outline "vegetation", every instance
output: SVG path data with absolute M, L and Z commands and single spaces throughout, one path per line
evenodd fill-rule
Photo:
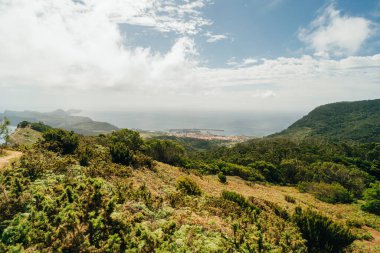
M 362 209 L 369 212 L 379 215 L 380 215 L 380 183 L 378 182 L 371 184 L 371 187 L 365 190 L 363 199 L 365 200 L 365 204 L 362 205 Z
M 0 171 L 0 252 L 273 252 L 367 252 L 353 245 L 354 241 L 372 239 L 365 231 L 365 225 L 378 230 L 380 210 L 380 143 L 373 142 L 339 141 L 328 138 L 304 138 L 300 139 L 270 138 L 251 140 L 231 146 L 214 143 L 198 143 L 194 139 L 157 137 L 144 140 L 138 132 L 125 129 L 95 136 L 84 136 L 67 130 L 52 128 L 42 123 L 21 122 L 18 129 L 29 129 L 40 133 L 41 138 L 34 145 L 13 147 L 22 150 L 24 154 L 21 159 Z M 330 209 L 343 208 L 331 215 Z
M 179 144 L 176 142 L 170 140 L 166 140 L 152 139 L 147 142 L 147 153 L 154 159 L 161 162 L 167 163 L 173 165 L 177 165 L 181 166 L 183 163 L 183 159 L 185 151 L 183 147 Z
M 224 184 L 227 183 L 227 177 L 222 173 L 224 172 L 220 172 L 216 175 L 218 175 L 218 178 L 220 182 Z
M 293 217 L 304 237 L 307 241 L 308 252 L 341 252 L 349 245 L 355 240 L 355 236 L 350 232 L 348 228 L 334 222 L 327 217 L 313 211 L 309 209 L 305 211 L 298 207 Z
M 289 195 L 285 195 L 285 200 L 290 203 L 294 203 L 292 204 L 296 203 L 296 199 L 293 197 Z
M 79 145 L 79 136 L 73 132 L 65 131 L 67 130 L 57 129 L 52 129 L 47 131 L 47 132 L 43 134 L 43 139 L 44 139 L 41 144 L 42 146 L 48 150 L 59 153 L 64 154 L 62 155 L 69 154 L 74 154 Z
M 33 122 L 23 121 L 19 123 L 18 122 L 17 128 L 26 128 L 28 127 L 38 132 L 45 133 L 52 129 L 52 127 L 43 123 L 44 122 Z
M 31 122 L 42 122 L 47 125 L 57 128 L 66 129 L 64 130 L 73 131 L 79 134 L 90 135 L 94 135 L 110 133 L 119 129 L 115 126 L 105 122 L 101 122 L 93 121 L 91 118 L 80 116 L 71 115 L 74 113 L 79 113 L 76 111 L 71 111 L 55 110 L 55 111 L 43 113 L 39 112 L 31 111 L 5 111 L 2 115 L 0 112 L 0 117 L 6 117 L 15 125 L 20 123 L 24 121 Z
M 181 191 L 186 194 L 191 195 L 201 195 L 201 190 L 197 184 L 192 180 L 191 179 L 186 177 L 182 177 L 177 180 L 177 189 Z
M 299 185 L 300 190 L 304 192 L 308 192 L 312 194 L 317 198 L 323 201 L 330 203 L 349 203 L 353 202 L 353 195 L 345 188 L 338 183 L 329 184 L 327 183 L 304 183 Z
M 9 130 L 8 126 L 10 125 L 10 121 L 6 118 L 2 118 L 4 119 L 0 122 L 0 142 L 2 139 L 5 143 L 6 146 L 9 140 Z M 3 152 L 2 147 L 0 147 L 0 155 Z M 0 144 L 1 146 L 1 142 Z
M 248 201 L 245 197 L 238 193 L 230 191 L 223 191 L 222 194 L 222 198 L 231 201 L 235 203 L 239 206 L 244 209 L 248 209 L 258 211 L 260 210 L 253 204 Z
M 287 129 L 280 133 L 272 136 L 281 137 L 301 138 L 314 137 L 321 137 L 336 140 L 352 140 L 364 142 L 380 142 L 380 99 L 373 100 L 350 102 L 342 102 L 324 105 L 318 107 L 312 111 L 306 116 L 296 122 Z

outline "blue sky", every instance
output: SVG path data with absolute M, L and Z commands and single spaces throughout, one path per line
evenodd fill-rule
M 380 23 L 380 6 L 379 1 L 372 0 L 356 1 L 314 1 L 292 0 L 236 0 L 232 1 L 222 0 L 207 4 L 202 10 L 202 15 L 213 23 L 203 28 L 194 38 L 198 47 L 202 63 L 210 67 L 225 67 L 230 59 L 234 57 L 238 61 L 248 58 L 258 59 L 263 58 L 294 57 L 314 53 L 298 37 L 299 29 L 306 27 L 328 6 L 333 5 L 345 15 L 365 18 L 375 23 Z M 128 45 L 150 47 L 163 53 L 170 49 L 177 36 L 175 32 L 162 33 L 153 29 L 141 30 L 140 26 L 126 24 L 120 28 L 124 33 L 134 35 Z M 369 38 L 354 55 L 369 55 L 378 52 L 380 47 L 380 37 L 376 35 Z M 212 43 L 207 42 L 208 37 L 204 35 L 209 33 L 226 36 L 227 37 Z
M 310 1 L 294 0 L 139 0 L 55 0 L 2 0 L 0 7 L 0 109 L 33 109 L 70 108 L 123 110 L 128 109 L 172 109 L 280 111 L 307 111 L 318 105 L 336 101 L 380 98 L 380 0 L 341 1 L 321 0 Z

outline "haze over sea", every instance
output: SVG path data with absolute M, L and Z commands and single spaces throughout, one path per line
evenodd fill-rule
M 304 114 L 302 113 L 277 113 L 239 112 L 193 111 L 127 111 L 83 111 L 80 115 L 88 116 L 97 121 L 104 121 L 115 125 L 120 128 L 138 129 L 152 131 L 164 131 L 170 129 L 190 129 L 194 128 L 203 129 L 212 129 L 225 130 L 222 132 L 217 132 L 217 134 L 224 135 L 243 135 L 260 137 L 283 130 Z

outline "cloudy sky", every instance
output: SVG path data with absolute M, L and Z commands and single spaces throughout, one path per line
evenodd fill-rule
M 183 109 L 305 112 L 318 105 L 336 101 L 380 98 L 380 1 L 374 0 L 347 1 L 261 0 L 163 0 L 0 0 L 0 109 L 36 109 L 41 110 L 79 108 L 87 110 Z

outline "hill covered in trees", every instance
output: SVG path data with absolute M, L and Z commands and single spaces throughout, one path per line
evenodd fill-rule
M 308 137 L 321 137 L 336 140 L 351 140 L 365 142 L 369 142 L 373 141 L 378 142 L 380 141 L 380 99 L 370 100 L 351 102 L 341 102 L 324 105 L 318 107 L 313 110 L 307 115 L 297 121 L 285 130 L 277 134 L 271 135 L 271 137 L 307 138 Z

